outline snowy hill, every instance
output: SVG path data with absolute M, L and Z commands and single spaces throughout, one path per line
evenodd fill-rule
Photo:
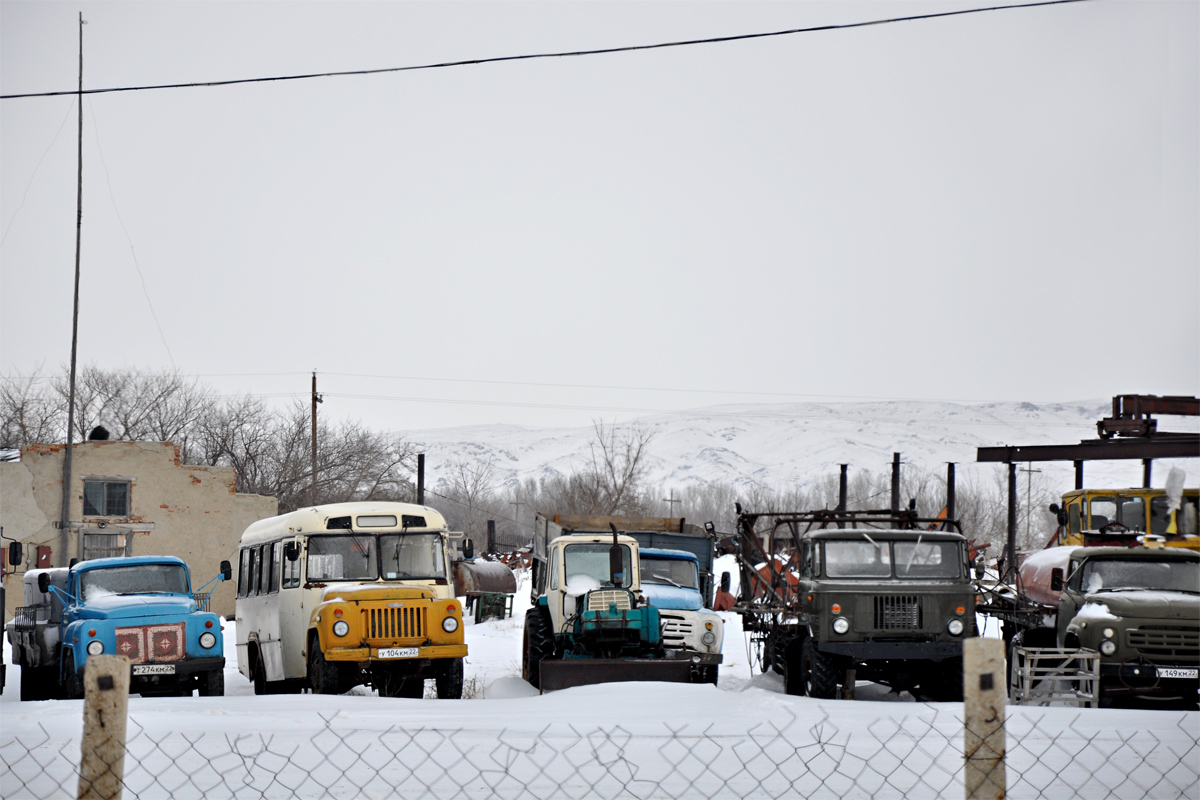
M 889 469 L 893 451 L 902 453 L 905 464 L 940 472 L 947 461 L 961 464 L 966 472 L 995 469 L 994 465 L 974 465 L 977 447 L 1073 443 L 1096 437 L 1096 422 L 1111 412 L 1110 400 L 1064 403 L 964 403 L 904 401 L 724 405 L 643 417 L 637 424 L 654 435 L 649 445 L 649 482 L 666 488 L 720 482 L 736 485 L 797 486 L 837 473 L 839 463 L 881 474 Z M 473 464 L 492 458 L 497 482 L 505 483 L 569 472 L 588 463 L 592 428 L 532 428 L 497 425 L 402 432 L 427 453 L 427 480 L 432 487 L 445 479 L 447 467 L 457 462 Z M 1141 462 L 1103 462 L 1086 467 L 1089 485 L 1141 485 Z M 1071 481 L 1071 464 L 1039 465 L 1055 483 Z M 1163 418 L 1159 427 L 1165 430 L 1198 430 L 1195 418 Z M 1194 459 L 1180 465 L 1189 472 L 1188 485 L 1194 484 L 1198 466 Z M 1167 468 L 1165 464 L 1155 470 L 1154 485 L 1162 485 Z M 620 423 L 617 432 L 627 430 L 635 423 Z

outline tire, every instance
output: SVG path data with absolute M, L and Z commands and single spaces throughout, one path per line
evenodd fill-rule
M 57 684 L 56 675 L 57 669 L 53 667 L 40 667 L 22 666 L 20 682 L 20 701 L 38 701 L 52 699 Z
M 463 660 L 460 658 L 448 659 L 443 669 L 439 670 L 436 676 L 436 682 L 437 698 L 442 699 L 462 699 L 464 681 L 463 670 Z
M 310 641 L 308 652 L 308 669 L 310 682 L 314 693 L 332 695 L 341 693 L 341 684 L 338 665 L 327 661 L 324 657 L 318 638 L 314 635 Z
M 812 639 L 807 638 L 800 649 L 800 671 L 799 679 L 806 696 L 821 699 L 834 699 L 837 693 L 837 671 L 832 657 L 819 651 Z
M 421 676 L 406 675 L 385 667 L 380 667 L 372 672 L 372 682 L 380 696 L 396 698 L 421 699 L 424 695 L 425 679 Z
M 264 695 L 269 693 L 266 678 L 265 664 L 260 652 L 256 647 L 254 651 L 254 665 L 252 671 L 252 677 L 254 692 L 255 695 Z
M 922 694 L 934 701 L 941 702 L 962 702 L 964 693 L 963 658 L 957 657 L 929 665 L 929 673 L 932 677 L 932 683 L 922 686 Z
M 199 696 L 203 697 L 210 696 L 224 696 L 224 669 L 215 669 L 203 674 L 199 678 Z
M 63 655 L 63 667 L 67 672 L 62 682 L 62 686 L 65 699 L 83 699 L 85 692 L 82 675 L 75 671 L 73 649 L 65 649 Z
M 548 614 L 539 607 L 534 607 L 527 611 L 524 624 L 523 645 L 522 677 L 534 687 L 540 689 L 540 664 L 542 660 L 554 657 L 555 650 L 554 639 Z

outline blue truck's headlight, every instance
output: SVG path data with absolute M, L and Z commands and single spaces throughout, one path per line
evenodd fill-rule
M 714 634 L 710 631 L 706 631 L 701 638 L 703 644 L 707 646 L 711 646 L 715 644 L 716 638 Z
M 103 654 L 104 650 L 104 644 L 98 640 L 94 640 L 89 642 L 86 648 L 88 654 L 93 656 Z
M 337 620 L 332 627 L 333 632 L 340 637 L 347 635 L 349 631 L 349 624 L 344 620 Z
M 457 618 L 453 617 L 446 617 L 442 623 L 443 630 L 449 633 L 453 633 L 458 629 L 459 625 Z
M 216 643 L 216 638 L 214 634 L 210 632 L 203 632 L 199 638 L 199 643 L 202 648 L 209 649 L 213 648 Z

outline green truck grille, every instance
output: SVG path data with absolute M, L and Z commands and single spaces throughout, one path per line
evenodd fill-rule
M 874 596 L 874 629 L 885 631 L 908 630 L 919 630 L 922 626 L 922 612 L 920 596 L 892 595 Z
M 1177 663 L 1200 663 L 1200 628 L 1190 628 L 1167 626 L 1144 626 L 1127 630 L 1128 644 L 1142 656 L 1153 661 L 1162 661 L 1167 660 Z
M 402 639 L 425 638 L 425 607 L 386 607 L 363 609 L 366 620 L 367 635 L 369 639 L 389 640 Z

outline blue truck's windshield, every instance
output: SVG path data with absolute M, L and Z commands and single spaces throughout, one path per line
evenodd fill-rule
M 643 555 L 640 559 L 641 573 L 641 584 L 650 584 L 672 585 L 682 588 L 699 589 L 698 572 L 696 563 L 689 560 L 681 559 L 651 558 Z
M 119 566 L 88 570 L 80 572 L 80 600 L 92 600 L 107 594 L 119 594 L 167 593 L 186 594 L 190 593 L 187 574 L 184 566 L 171 564 L 143 564 L 134 566 Z

